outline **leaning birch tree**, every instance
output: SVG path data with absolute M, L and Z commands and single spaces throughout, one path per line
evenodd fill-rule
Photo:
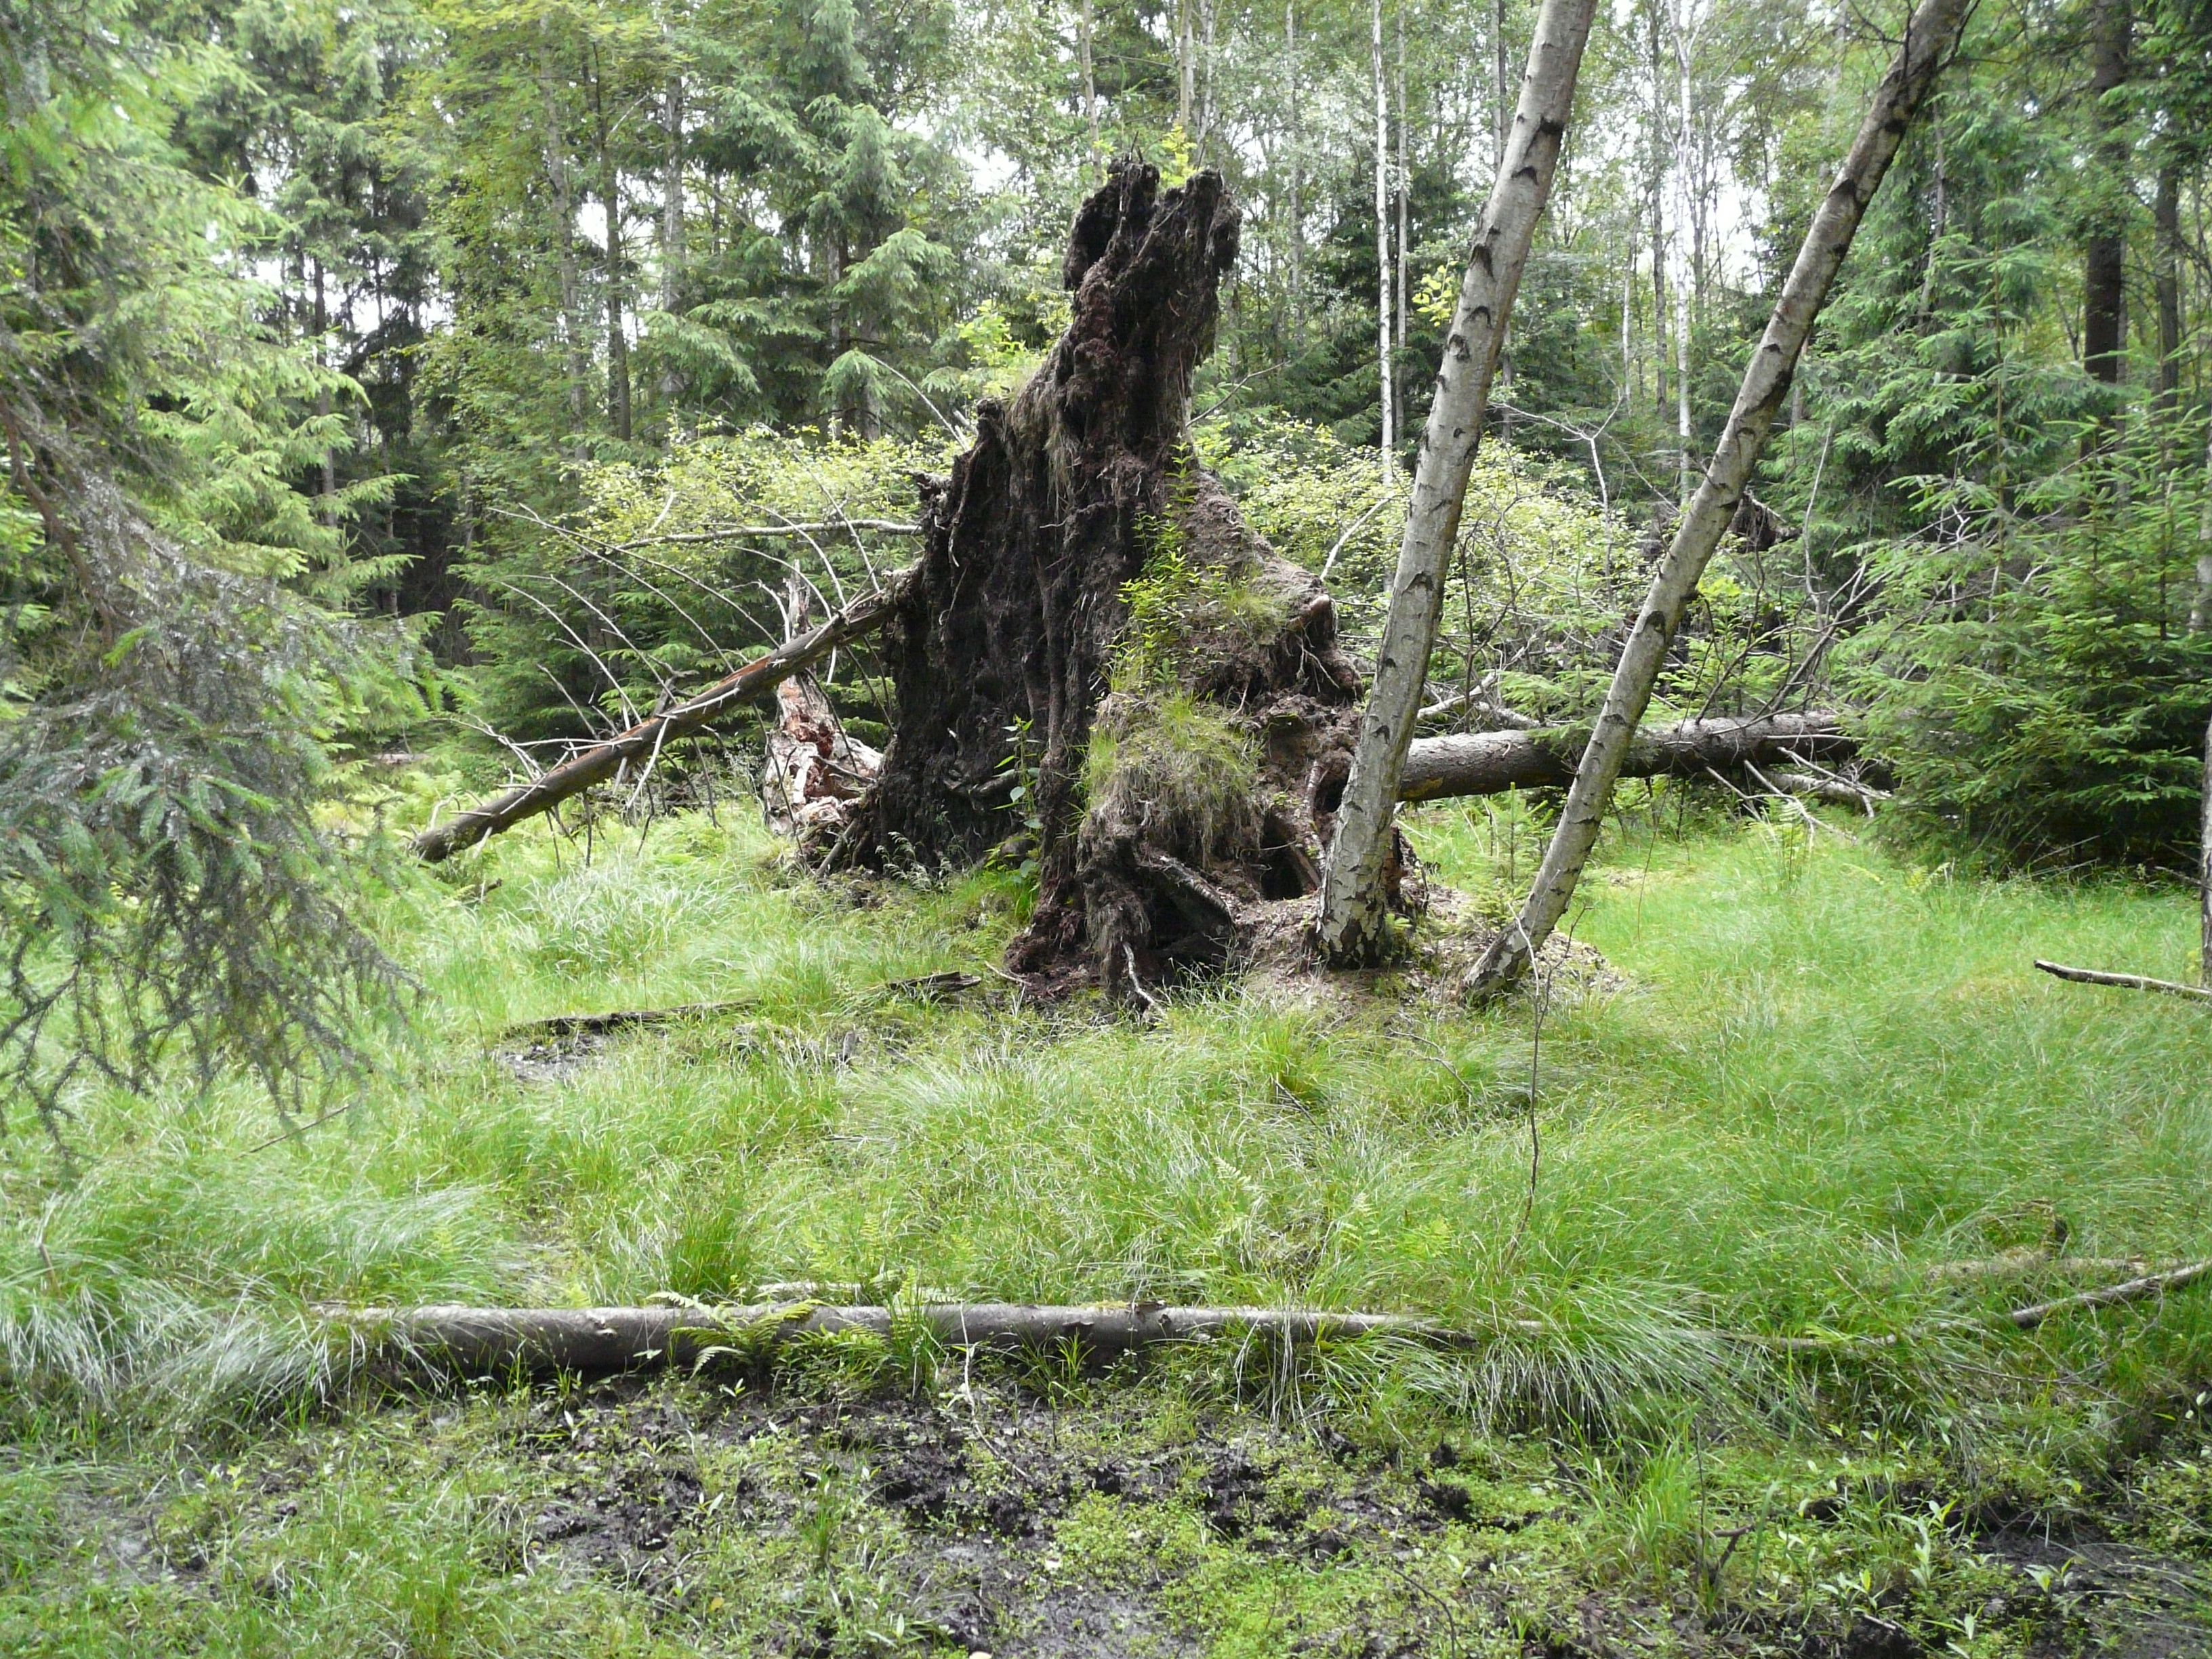
M 1478 1000 L 1494 995 L 1520 978 L 1565 910 L 1597 838 L 1622 766 L 1686 606 L 1747 486 L 1791 384 L 1800 354 L 1863 216 L 1925 96 L 1954 47 L 1974 0 L 1923 0 L 1909 21 L 1899 51 L 1875 93 L 1855 141 L 1809 228 L 1747 372 L 1711 465 L 1682 518 L 1624 650 L 1542 864 L 1516 922 L 1496 937 L 1468 978 L 1468 991 Z
M 1595 0 L 1544 0 L 1510 131 L 1462 283 L 1420 447 L 1408 513 L 1372 686 L 1340 805 L 1323 885 L 1317 940 L 1325 959 L 1340 967 L 1374 963 L 1390 950 L 1383 877 L 1394 832 L 1393 814 L 1440 621 L 1447 570 L 1511 307 L 1554 173 Z

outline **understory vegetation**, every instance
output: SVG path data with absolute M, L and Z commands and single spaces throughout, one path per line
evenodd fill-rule
M 2194 913 L 2175 886 L 1987 883 L 1895 860 L 1837 819 L 1732 817 L 1667 791 L 1626 811 L 1567 953 L 1521 1004 L 1477 1017 L 1424 997 L 1422 968 L 1357 993 L 1262 978 L 1182 995 L 1150 1023 L 1023 1006 L 990 967 L 1026 899 L 1019 877 L 992 870 L 930 888 L 819 885 L 791 868 L 745 811 L 685 814 L 594 850 L 522 830 L 443 880 L 416 877 L 388 899 L 384 926 L 433 1012 L 329 1121 L 284 1129 L 245 1081 L 206 1096 L 88 1100 L 62 1153 L 17 1145 L 0 1261 L 9 1431 L 0 1623 L 11 1651 L 264 1650 L 317 1640 L 419 1651 L 1060 1651 L 1352 1652 L 1385 1630 L 1425 1652 L 1519 1652 L 1522 1640 L 1848 1640 L 1864 1621 L 1978 1656 L 2109 1628 L 2191 1630 L 2212 1538 L 2198 1401 L 2212 1369 L 2212 1301 L 2199 1290 L 2018 1331 L 1975 1322 L 2085 1282 L 2068 1258 L 2193 1259 L 2212 1252 L 2212 1058 L 2195 1014 L 2032 975 L 2038 952 L 2185 969 Z M 414 1398 L 357 1370 L 315 1304 L 727 1303 L 799 1285 L 826 1298 L 1176 1302 L 1418 1311 L 1480 1339 L 1464 1352 L 1392 1341 L 1283 1352 L 1261 1340 L 1164 1356 L 1103 1378 L 1054 1358 L 964 1361 L 929 1344 L 822 1340 L 769 1376 Z M 1520 806 L 1426 808 L 1408 830 L 1437 880 L 1510 902 L 1542 828 Z M 734 1003 L 686 1022 L 565 1039 L 525 1025 L 555 1013 Z M 1896 1334 L 1893 1349 L 1777 1352 L 1761 1338 Z M 1059 1649 L 1015 1639 L 1029 1622 L 1096 1631 Z M 2113 1540 L 2075 1561 L 2049 1537 Z
M 2212 1651 L 2212 10 L 2201 0 L 0 0 L 0 1654 L 1011 1659 L 1014 1656 L 2160 1659 Z M 696 1318 L 623 1374 L 472 1364 L 428 1318 L 648 1323 Z M 1066 1308 L 1211 1336 L 1135 1350 L 967 1343 L 977 1302 Z

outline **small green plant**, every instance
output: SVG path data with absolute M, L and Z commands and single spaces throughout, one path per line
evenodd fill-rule
M 1224 654 L 1249 650 L 1271 638 L 1283 625 L 1288 613 L 1283 599 L 1257 586 L 1251 570 L 1200 564 L 1191 561 L 1179 530 L 1166 520 L 1148 517 L 1139 524 L 1139 543 L 1150 549 L 1143 573 L 1122 587 L 1121 597 L 1128 616 L 1109 678 L 1112 689 L 1126 692 L 1192 684 L 1210 660 Z
M 1247 840 L 1253 834 L 1251 799 L 1257 784 L 1258 751 L 1255 738 L 1224 711 L 1182 692 L 1115 693 L 1101 707 L 1087 753 L 1084 782 L 1091 814 L 1107 821 L 1145 826 L 1203 860 Z

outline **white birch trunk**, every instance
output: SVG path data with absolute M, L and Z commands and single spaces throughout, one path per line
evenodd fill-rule
M 1680 521 L 1628 640 L 1534 887 L 1516 923 L 1496 938 L 1469 978 L 1469 993 L 1479 998 L 1494 994 L 1519 978 L 1565 910 L 1600 831 L 1623 762 L 1650 701 L 1666 652 L 1711 554 L 1733 515 L 1791 384 L 1799 355 L 1869 203 L 1928 91 L 1954 46 L 1972 0 L 1923 0 L 1907 26 L 1904 44 L 1875 93 L 1850 150 L 1814 219 L 1744 379 L 1711 468 Z
M 1676 425 L 1678 442 L 1678 504 L 1686 507 L 1692 494 L 1692 423 L 1690 384 L 1690 260 L 1680 260 L 1674 289 Z M 1672 15 L 1677 70 L 1678 101 L 1674 164 L 1675 235 L 1681 239 L 1691 222 L 1688 160 L 1692 124 L 1690 59 L 1683 0 L 1675 0 Z
M 1285 33 L 1290 130 L 1289 249 L 1292 350 L 1302 348 L 1304 316 L 1303 280 L 1303 142 L 1297 38 L 1296 0 L 1285 0 Z
M 1088 131 L 1091 159 L 1095 165 L 1101 157 L 1101 135 L 1097 97 L 1093 54 L 1094 15 L 1093 0 L 1082 0 L 1079 13 L 1079 39 L 1085 120 Z
M 1386 489 L 1391 484 L 1395 443 L 1395 415 L 1390 356 L 1392 294 L 1389 187 L 1389 125 L 1383 49 L 1382 0 L 1372 0 L 1371 55 L 1375 123 L 1374 202 L 1378 273 L 1378 372 L 1381 431 L 1379 450 L 1380 473 Z
M 1409 223 L 1409 116 L 1407 70 L 1406 0 L 1397 0 L 1395 25 L 1396 39 L 1395 90 L 1397 111 L 1396 158 L 1396 246 L 1395 288 L 1395 346 L 1401 351 L 1407 341 L 1408 314 Z M 1394 403 L 1400 402 L 1394 378 Z
M 1439 623 L 1449 565 L 1510 310 L 1556 166 L 1596 0 L 1546 0 L 1538 18 L 1509 143 L 1483 216 L 1457 301 L 1423 436 L 1375 677 L 1339 816 L 1323 889 L 1317 943 L 1328 962 L 1340 965 L 1376 961 L 1391 951 L 1381 878 L 1395 832 L 1392 815 Z
M 1178 0 L 1176 27 L 1176 46 L 1178 67 L 1178 103 L 1176 125 L 1187 135 L 1189 131 L 1193 116 L 1194 85 L 1194 58 L 1191 12 L 1196 0 Z

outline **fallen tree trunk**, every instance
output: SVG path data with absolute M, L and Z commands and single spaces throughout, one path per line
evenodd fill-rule
M 1303 1344 L 1393 1336 L 1445 1348 L 1478 1350 L 1503 1337 L 1547 1337 L 1554 1328 L 1541 1321 L 1508 1316 L 1486 1331 L 1455 1328 L 1413 1315 L 1144 1304 L 1096 1306 L 945 1302 L 903 1310 L 877 1305 L 832 1306 L 804 1300 L 715 1307 L 693 1305 L 564 1309 L 507 1309 L 443 1305 L 403 1310 L 326 1307 L 315 1310 L 351 1335 L 374 1359 L 465 1375 L 608 1373 L 652 1366 L 767 1360 L 780 1344 L 799 1337 L 855 1333 L 885 1338 L 917 1323 L 949 1347 L 1059 1351 L 1072 1343 L 1093 1362 L 1161 1345 L 1252 1335 Z M 1787 1352 L 1875 1352 L 1942 1333 L 2032 1330 L 2061 1314 L 2133 1304 L 2185 1288 L 2212 1274 L 2212 1261 L 2203 1261 L 1978 1319 L 1941 1319 L 1881 1335 L 1792 1336 L 1713 1330 L 1711 1340 Z
M 2159 993 L 2197 1000 L 2212 1001 L 2212 989 L 2140 975 L 2071 967 L 2038 958 L 2034 963 L 2035 969 L 2065 981 Z
M 824 658 L 843 643 L 883 626 L 911 573 L 901 573 L 879 591 L 863 596 L 815 629 L 745 665 L 682 704 L 637 724 L 607 742 L 588 748 L 533 780 L 442 823 L 434 824 L 414 838 L 413 849 L 423 860 L 434 863 L 536 814 L 544 813 L 579 792 L 621 773 L 633 760 L 652 761 L 670 741 L 702 728 L 732 708 L 772 691 L 787 678 Z
M 1623 763 L 1622 774 L 1630 776 L 1687 775 L 1799 760 L 1847 758 L 1856 750 L 1832 714 L 1816 714 L 1686 721 L 1641 732 Z M 1409 747 L 1401 783 L 1401 799 L 1407 801 L 1494 793 L 1517 787 L 1559 787 L 1571 782 L 1588 732 L 1577 727 L 1465 734 L 1416 740 Z
M 714 1308 L 675 1306 L 514 1310 L 440 1305 L 409 1310 L 325 1310 L 380 1353 L 440 1364 L 468 1374 L 568 1371 L 600 1374 L 656 1364 L 692 1365 L 719 1357 L 759 1358 L 794 1337 L 858 1332 L 887 1338 L 896 1321 L 917 1320 L 939 1341 L 959 1347 L 1055 1349 L 1073 1340 L 1089 1356 L 1105 1358 L 1152 1346 L 1250 1333 L 1273 1334 L 1296 1343 L 1395 1334 L 1465 1345 L 1468 1340 L 1412 1316 L 1139 1304 L 1097 1307 L 980 1303 L 927 1305 L 908 1312 L 880 1306 L 830 1306 L 803 1301 Z

